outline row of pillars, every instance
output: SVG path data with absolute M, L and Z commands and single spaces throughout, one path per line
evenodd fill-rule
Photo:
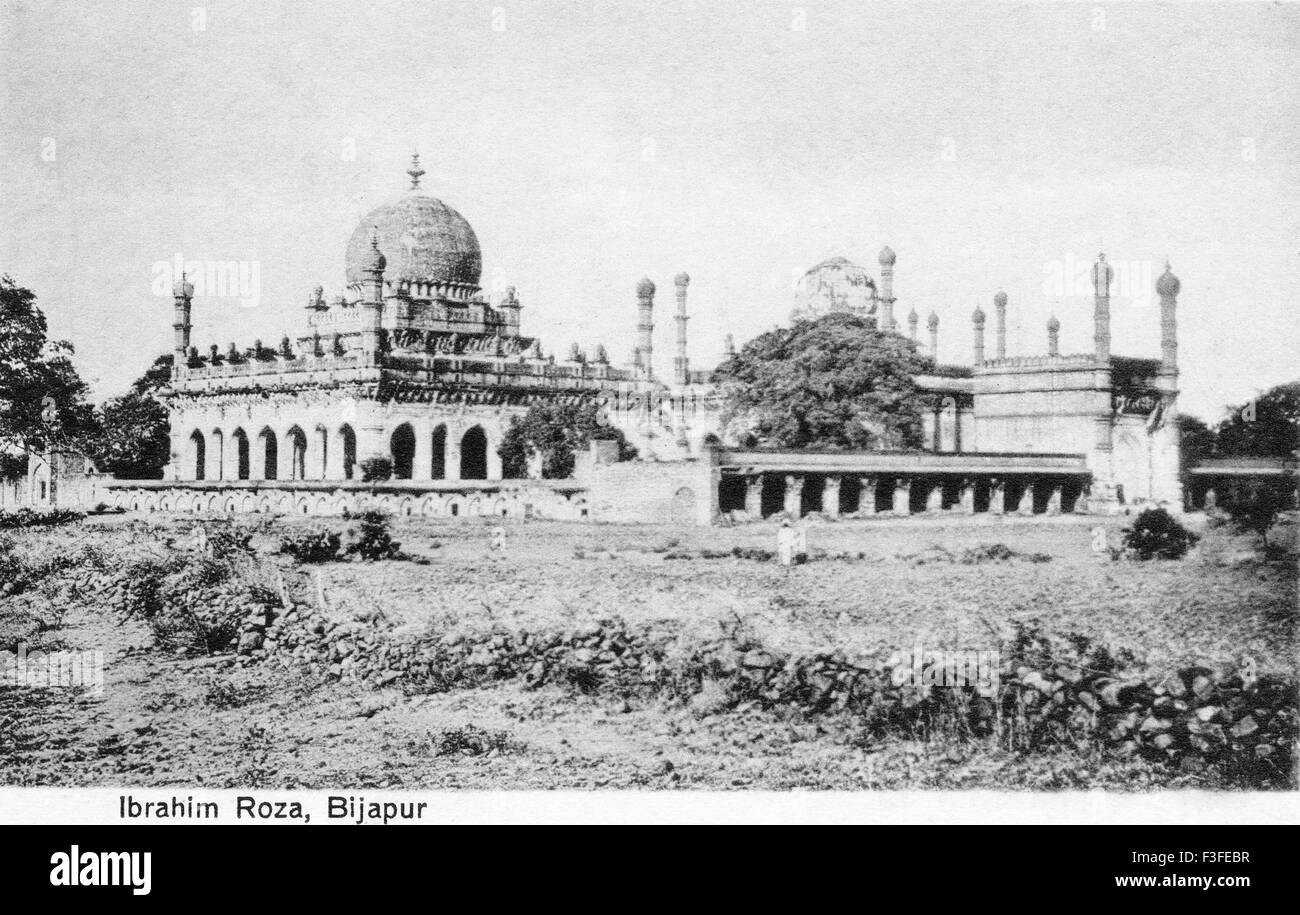
M 906 515 L 921 512 L 987 513 L 1028 515 L 1073 512 L 1082 494 L 1082 482 L 1060 477 L 970 477 L 956 478 L 927 475 L 907 477 L 889 476 L 854 476 L 858 491 L 856 506 L 842 497 L 846 479 L 843 475 L 756 474 L 730 479 L 743 481 L 743 508 L 750 517 L 764 517 L 779 510 L 791 517 L 802 517 L 808 504 L 820 502 L 820 512 L 831 518 L 845 513 Z M 720 507 L 724 511 L 741 506 L 733 504 L 737 493 L 720 492 Z M 808 485 L 821 485 L 820 499 L 806 498 Z M 779 509 L 775 503 L 774 484 L 781 487 Z

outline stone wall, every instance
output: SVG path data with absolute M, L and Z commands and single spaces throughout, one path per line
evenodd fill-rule
M 720 473 L 715 452 L 708 448 L 702 457 L 683 461 L 665 462 L 640 461 L 602 464 L 588 461 L 580 465 L 581 481 L 587 485 L 587 496 L 593 518 L 596 522 L 711 524 L 717 515 Z
M 374 509 L 397 515 L 445 518 L 468 517 L 504 517 L 521 519 L 584 520 L 588 517 L 588 505 L 584 488 L 569 481 L 552 482 L 521 480 L 489 484 L 416 484 L 405 482 L 368 484 L 313 482 L 251 484 L 247 482 L 172 484 L 168 485 L 118 480 L 104 486 L 103 501 L 111 507 L 148 512 L 180 512 L 206 514 L 263 513 L 309 515 L 339 515 Z

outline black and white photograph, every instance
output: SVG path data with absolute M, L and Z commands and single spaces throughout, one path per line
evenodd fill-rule
M 133 827 L 464 822 L 1258 823 L 1297 821 L 1300 397 L 1300 3 L 461 0 L 0 2 L 0 822 Z M 1250 882 L 1250 861 L 1191 842 L 1171 850 L 1134 845 L 1084 869 L 1098 885 L 1145 877 Z M 58 889 L 144 873 L 97 859 L 63 844 L 37 877 Z

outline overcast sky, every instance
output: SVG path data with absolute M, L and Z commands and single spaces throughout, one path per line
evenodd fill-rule
M 503 2 L 104 2 L 82 5 L 4 0 L 0 17 L 0 270 L 36 292 L 56 335 L 70 338 L 98 395 L 117 392 L 171 345 L 171 301 L 152 292 L 156 263 L 173 259 L 247 262 L 259 266 L 260 305 L 207 296 L 196 300 L 194 342 L 201 347 L 297 334 L 310 288 L 340 291 L 347 238 L 367 210 L 404 191 L 410 151 L 422 152 L 425 189 L 466 215 L 483 245 L 485 288 L 518 287 L 525 333 L 540 335 L 549 352 L 603 341 L 618 361 L 629 357 L 635 322 L 635 281 L 647 274 L 658 284 L 656 347 L 662 370 L 672 365 L 672 275 L 691 274 L 690 354 L 696 368 L 715 364 L 728 330 L 740 341 L 788 319 L 793 281 L 813 263 L 841 254 L 877 273 L 881 245 L 895 248 L 900 321 L 910 307 L 940 314 L 940 358 L 961 364 L 971 359 L 971 309 L 1008 292 L 1011 354 L 1043 353 L 1049 314 L 1062 320 L 1062 352 L 1091 351 L 1091 292 L 1063 270 L 1092 260 L 1101 246 L 1145 288 L 1170 259 L 1183 284 L 1179 312 L 1184 411 L 1215 419 L 1223 405 L 1300 375 L 1300 116 L 1300 4 L 1024 4 Z M 1113 349 L 1117 354 L 1158 355 L 1158 306 L 1147 288 L 1114 298 Z

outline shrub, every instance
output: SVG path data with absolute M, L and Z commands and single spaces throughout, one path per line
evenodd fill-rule
M 393 462 L 387 457 L 372 457 L 360 461 L 360 466 L 363 482 L 370 482 L 385 481 L 391 479 L 393 472 Z
M 1291 508 L 1295 482 L 1285 481 L 1273 486 L 1264 486 L 1256 488 L 1236 499 L 1229 500 L 1225 509 L 1234 526 L 1241 530 L 1262 535 L 1273 525 L 1280 513 Z
M 462 727 L 446 728 L 431 737 L 435 754 L 441 756 L 452 755 L 481 756 L 493 751 L 504 753 L 516 749 L 516 744 L 505 731 L 490 731 L 470 724 Z
M 373 561 L 391 558 L 395 558 L 400 555 L 400 544 L 392 539 L 389 529 L 389 519 L 382 511 L 368 510 L 357 516 L 357 526 L 346 548 L 347 554 L 356 556 L 365 561 Z
M 38 511 L 28 508 L 21 508 L 12 512 L 0 512 L 0 529 L 12 529 L 32 527 L 57 525 L 80 520 L 85 517 L 84 513 L 68 509 L 53 509 L 46 511 Z
M 332 561 L 340 557 L 341 535 L 337 532 L 321 527 L 314 527 L 306 530 L 290 531 L 283 534 L 279 543 L 279 552 L 293 557 L 303 563 L 319 563 Z
M 1196 536 L 1184 528 L 1164 508 L 1148 508 L 1138 515 L 1131 527 L 1123 529 L 1123 543 L 1125 548 L 1133 557 L 1142 560 L 1157 559 L 1177 559 L 1183 557 L 1196 540 Z

